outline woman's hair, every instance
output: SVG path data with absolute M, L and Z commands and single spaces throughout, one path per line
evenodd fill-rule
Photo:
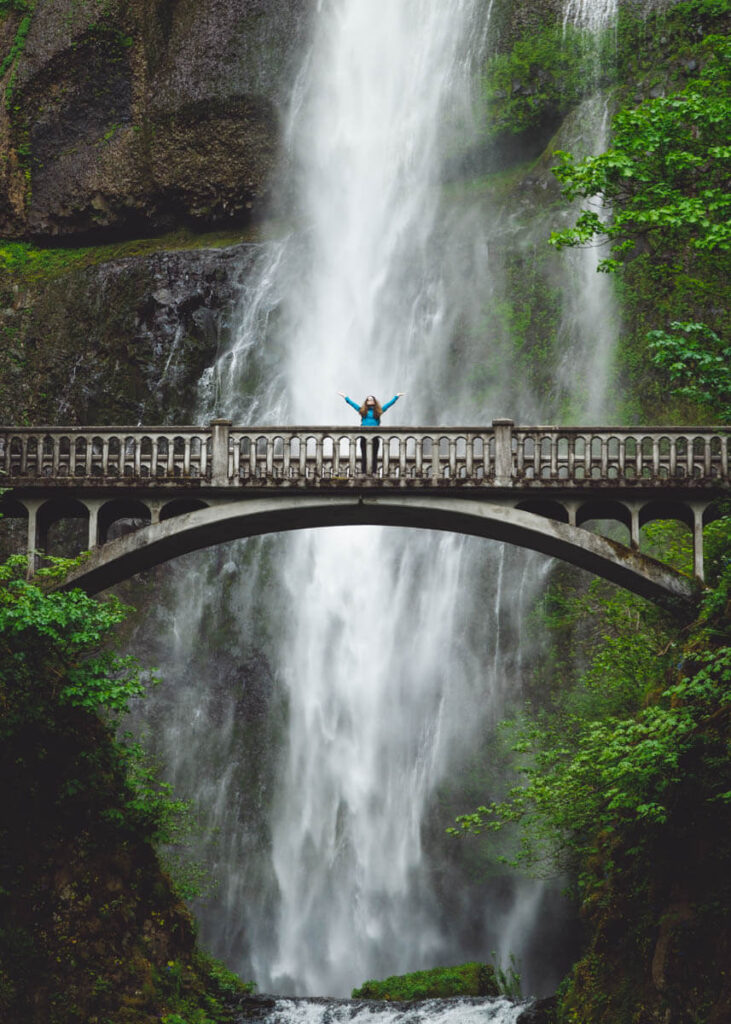
M 365 417 L 368 409 L 367 403 L 369 398 L 372 398 L 374 402 L 374 412 L 376 419 L 380 420 L 383 412 L 382 407 L 378 400 L 372 395 L 367 395 L 359 410 L 360 417 Z

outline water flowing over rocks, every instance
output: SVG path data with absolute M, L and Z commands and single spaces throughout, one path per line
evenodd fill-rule
M 4 294 L 0 322 L 10 340 L 10 373 L 0 386 L 0 402 L 7 417 L 17 416 L 13 409 L 31 409 L 34 422 L 87 423 L 188 422 L 200 376 L 213 359 L 228 333 L 241 282 L 261 246 L 244 244 L 226 248 L 160 252 L 151 255 L 108 261 L 48 280 L 23 284 Z
M 244 997 L 239 1005 L 244 1012 L 238 1019 L 238 1024 L 245 1024 L 249 1021 L 259 1021 L 265 1024 L 519 1024 L 523 1019 L 521 1007 L 503 998 L 460 998 L 388 1003 L 366 1000 L 341 1000 L 316 998 L 302 999 L 286 999 L 264 996 Z M 533 1017 L 529 1023 L 526 1017 L 526 1024 L 533 1024 Z M 535 1017 L 535 1024 L 539 1024 L 539 1019 Z M 539 1018 L 541 1024 L 547 1018 Z

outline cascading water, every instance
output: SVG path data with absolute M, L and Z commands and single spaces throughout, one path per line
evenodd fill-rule
M 597 423 L 606 422 L 616 415 L 617 396 L 611 395 L 612 362 L 617 336 L 617 314 L 612 283 L 606 275 L 596 273 L 600 261 L 608 255 L 607 248 L 594 245 L 564 253 L 565 272 L 569 280 L 560 328 L 564 357 L 557 369 L 557 378 L 572 399 L 569 416 L 576 421 Z M 568 27 L 586 30 L 588 36 L 584 44 L 588 51 L 587 71 L 597 88 L 601 72 L 600 35 L 615 27 L 618 0 L 565 0 L 563 16 L 564 33 Z M 576 156 L 605 152 L 609 139 L 610 111 L 606 95 L 598 91 L 581 104 L 573 119 L 573 129 L 560 144 Z M 601 199 L 597 196 L 591 201 L 602 218 L 608 218 L 610 211 L 602 207 Z
M 440 788 L 501 712 L 506 689 L 517 682 L 526 648 L 517 641 L 521 616 L 546 573 L 546 561 L 465 538 L 372 528 L 348 528 L 253 541 L 185 559 L 175 597 L 156 624 L 161 646 L 154 656 L 166 681 L 152 704 L 153 740 L 179 793 L 194 797 L 206 820 L 200 852 L 221 879 L 219 891 L 199 913 L 203 942 L 264 989 L 304 994 L 345 993 L 365 979 L 447 962 L 522 952 L 545 899 L 541 887 L 525 882 L 488 907 L 449 893 L 421 839 Z M 290 236 L 262 247 L 242 289 L 241 320 L 233 342 L 201 382 L 199 418 L 224 414 L 239 422 L 353 422 L 337 390 L 388 400 L 397 389 L 409 393 L 386 413 L 389 423 L 489 422 L 490 417 L 531 410 L 505 356 L 496 381 L 476 402 L 471 368 L 486 360 L 482 297 L 491 290 L 488 246 L 481 219 L 471 210 L 444 209 L 443 166 L 472 139 L 470 84 L 493 7 L 473 0 L 332 0 L 318 4 L 314 38 L 297 81 L 288 131 L 290 184 L 300 224 Z M 513 1020 L 513 1009 L 491 1007 L 474 1020 Z M 543 981 L 523 963 L 529 989 L 540 988 Z M 309 1020 L 305 1006 L 278 1020 Z
M 618 5 L 618 0 L 565 0 L 563 14 L 564 29 L 568 24 L 586 28 L 593 32 L 598 32 L 615 23 Z

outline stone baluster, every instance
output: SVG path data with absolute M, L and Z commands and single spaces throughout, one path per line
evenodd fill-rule
M 349 475 L 351 479 L 356 476 L 357 444 L 357 439 L 353 434 L 349 438 Z
M 439 438 L 432 434 L 431 467 L 431 471 L 430 475 L 433 480 L 438 480 L 440 476 L 440 465 Z
M 423 437 L 416 436 L 414 439 L 415 448 L 414 461 L 414 473 L 416 478 L 421 478 L 423 474 L 423 447 L 424 441 Z

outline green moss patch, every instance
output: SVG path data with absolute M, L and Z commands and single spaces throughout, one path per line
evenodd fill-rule
M 104 245 L 65 248 L 57 247 L 42 247 L 26 242 L 0 240 L 0 275 L 4 271 L 19 276 L 28 282 L 56 277 L 77 269 L 129 257 L 148 256 L 161 251 L 189 250 L 208 248 L 220 248 L 258 239 L 258 233 L 253 229 L 247 232 L 217 232 L 198 234 L 185 229 L 168 234 L 149 238 L 128 240 Z
M 448 967 L 439 967 L 398 976 L 392 976 L 382 981 L 369 980 L 361 987 L 353 990 L 352 997 L 368 999 L 397 1001 L 407 1001 L 460 996 L 497 996 L 499 993 L 494 970 L 490 965 L 474 962 Z

